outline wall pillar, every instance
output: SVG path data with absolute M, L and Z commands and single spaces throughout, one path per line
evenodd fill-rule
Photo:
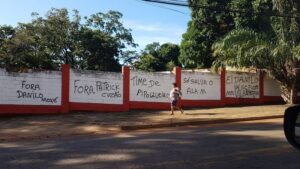
M 130 68 L 131 67 L 125 66 L 122 67 L 123 81 L 123 101 L 124 111 L 129 111 L 130 103 L 129 97 L 130 91 Z
M 226 68 L 222 67 L 221 70 L 221 90 L 220 88 L 221 92 L 221 106 L 225 106 L 226 104 Z
M 68 113 L 70 110 L 69 99 L 70 95 L 69 97 L 70 80 L 70 66 L 66 64 L 65 64 L 63 65 L 62 66 L 62 93 L 61 91 L 62 97 L 61 96 L 62 100 L 61 111 L 63 113 Z
M 178 87 L 181 91 L 182 93 L 181 87 L 182 89 L 181 82 L 181 77 L 182 71 L 181 67 L 175 67 L 173 71 L 175 74 L 175 81 Z M 184 106 L 182 104 L 182 100 L 180 99 L 178 103 L 179 106 Z
M 174 72 L 176 77 L 175 83 L 176 81 L 177 86 L 181 89 L 181 71 L 182 71 L 181 67 L 175 67 L 174 70 L 175 68 Z
M 263 104 L 264 102 L 264 75 L 265 75 L 263 70 L 259 70 L 259 103 Z

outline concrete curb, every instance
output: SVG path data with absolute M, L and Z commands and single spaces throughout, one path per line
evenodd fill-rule
M 229 119 L 219 119 L 205 120 L 189 121 L 179 122 L 161 123 L 152 124 L 138 125 L 126 125 L 120 126 L 120 129 L 124 131 L 135 130 L 145 129 L 158 128 L 176 127 L 179 126 L 198 126 L 211 124 L 215 124 L 230 123 L 234 122 L 251 121 L 268 119 L 281 118 L 283 118 L 283 115 L 273 115 L 275 116 L 270 116 L 252 117 L 239 118 Z

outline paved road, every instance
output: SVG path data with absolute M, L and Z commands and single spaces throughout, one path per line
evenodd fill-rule
M 127 132 L 99 137 L 91 136 L 23 142 L 0 143 L 0 169 L 46 169 L 50 168 L 67 169 L 137 169 L 246 169 L 299 169 L 300 165 L 299 161 L 300 157 L 299 151 L 293 149 L 285 140 L 282 130 L 282 119 L 268 120 L 238 123 L 222 125 L 212 125 L 204 127 L 182 127 L 167 129 L 147 130 L 131 132 Z
M 150 110 L 138 110 L 127 112 L 104 113 L 86 112 L 57 115 L 16 116 L 6 117 L 0 117 L 0 142 L 7 141 L 12 141 L 22 139 L 43 138 L 50 137 L 78 135 L 92 134 L 108 134 L 116 131 L 120 131 L 120 128 L 137 128 L 148 126 L 169 126 L 174 124 L 191 122 L 200 124 L 216 120 L 226 120 L 231 119 L 238 120 L 242 119 L 283 116 L 284 110 L 288 107 L 285 105 L 260 105 L 256 106 L 234 107 L 204 108 L 198 108 L 186 110 L 183 116 L 177 111 L 174 116 L 170 116 L 170 111 Z

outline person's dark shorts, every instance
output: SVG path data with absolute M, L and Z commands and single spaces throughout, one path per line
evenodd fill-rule
M 171 106 L 177 106 L 177 100 L 172 100 L 171 102 Z

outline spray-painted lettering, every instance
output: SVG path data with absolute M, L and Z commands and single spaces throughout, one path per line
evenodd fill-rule
M 258 98 L 259 96 L 259 76 L 250 74 L 230 74 L 232 75 L 227 75 L 226 80 L 226 95 L 227 97 L 244 98 Z
M 137 96 L 140 96 L 144 98 L 157 98 L 155 99 L 164 98 L 168 98 L 169 96 L 169 94 L 165 92 L 155 92 L 147 91 L 140 89 L 138 89 L 137 94 Z
M 40 84 L 36 83 L 28 83 L 27 81 L 23 80 L 21 83 L 21 89 L 16 91 L 18 100 L 19 99 L 29 99 L 36 100 L 41 102 L 52 103 L 57 103 L 58 101 L 58 97 L 53 98 L 45 97 L 41 90 Z
M 160 86 L 160 85 L 159 81 L 145 78 L 144 77 L 134 76 L 134 77 L 129 80 L 131 80 L 131 84 L 134 86 L 145 86 L 149 88 L 155 87 L 156 86 Z
M 79 80 L 74 80 L 74 94 L 85 95 L 95 95 L 100 94 L 98 95 L 104 98 L 118 98 L 122 97 L 120 85 L 115 83 L 104 81 L 98 81 L 89 83 Z
M 193 88 L 188 87 L 186 91 L 186 94 L 189 95 L 189 94 L 196 95 L 202 95 L 207 93 L 205 89 L 201 89 Z

